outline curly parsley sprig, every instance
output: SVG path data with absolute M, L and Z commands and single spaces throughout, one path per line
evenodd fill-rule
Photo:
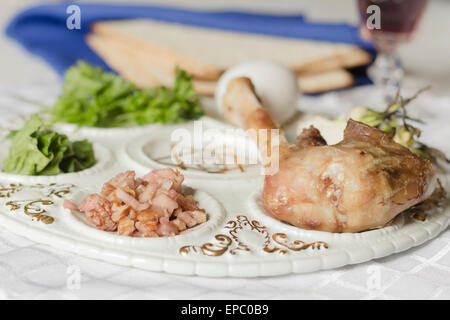
M 53 107 L 48 110 L 52 121 L 71 123 L 80 126 L 103 127 L 122 127 L 142 125 L 153 123 L 177 123 L 200 118 L 203 114 L 202 108 L 200 104 L 200 96 L 193 87 L 193 77 L 188 75 L 184 70 L 176 68 L 176 78 L 172 87 L 140 88 L 118 75 L 111 73 L 82 61 L 80 61 L 66 72 L 64 84 L 61 93 Z

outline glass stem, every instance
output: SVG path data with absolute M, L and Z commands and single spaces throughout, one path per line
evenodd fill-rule
M 375 85 L 381 89 L 385 101 L 389 103 L 393 100 L 396 94 L 398 89 L 400 88 L 404 73 L 399 60 L 394 50 L 391 52 L 379 52 L 375 61 L 372 65 L 368 70 L 369 77 L 373 80 Z

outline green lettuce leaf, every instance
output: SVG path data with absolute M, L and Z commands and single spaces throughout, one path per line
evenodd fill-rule
M 175 82 L 172 88 L 160 87 L 156 88 L 140 89 L 133 84 L 112 73 L 106 72 L 100 68 L 80 61 L 66 72 L 64 85 L 62 91 L 55 104 L 49 111 L 54 122 L 64 122 L 76 124 L 80 126 L 105 127 L 124 127 L 140 125 L 151 123 L 176 123 L 201 117 L 203 112 L 199 102 L 199 96 L 194 89 L 192 83 L 192 77 L 188 76 L 185 71 L 177 68 Z
M 91 144 L 86 140 L 71 142 L 66 135 L 63 135 L 45 128 L 41 120 L 37 115 L 32 115 L 22 129 L 13 131 L 8 137 L 13 141 L 8 156 L 3 163 L 3 172 L 28 175 L 53 175 L 79 171 L 90 167 L 95 164 L 94 152 Z

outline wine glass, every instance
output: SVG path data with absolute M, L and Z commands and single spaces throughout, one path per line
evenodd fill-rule
M 401 85 L 404 72 L 397 54 L 397 48 L 399 44 L 410 41 L 412 35 L 422 15 L 428 0 L 358 0 L 358 5 L 361 19 L 360 32 L 362 38 L 373 43 L 378 52 L 377 58 L 368 70 L 368 75 L 381 90 L 385 100 L 390 103 Z

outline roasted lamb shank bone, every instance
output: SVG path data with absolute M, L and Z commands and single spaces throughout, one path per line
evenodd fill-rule
M 245 77 L 239 77 L 229 81 L 226 92 L 223 97 L 223 114 L 226 120 L 232 124 L 247 130 L 251 129 L 255 129 L 257 134 L 259 129 L 265 129 L 270 130 L 275 129 L 279 129 L 278 125 L 263 107 L 255 92 L 254 88 L 250 79 Z M 258 141 L 260 147 L 266 142 L 267 150 L 271 150 L 271 146 L 270 135 L 259 136 L 257 135 L 253 137 L 253 138 Z M 280 134 L 279 151 L 281 153 L 287 152 L 289 146 L 283 134 Z M 270 158 L 271 153 L 267 152 L 265 155 Z
M 396 143 L 386 134 L 376 129 L 349 119 L 342 142 L 328 147 L 317 129 L 312 127 L 302 132 L 293 146 L 284 141 L 280 145 L 279 171 L 273 175 L 266 175 L 262 197 L 265 210 L 276 218 L 302 228 L 333 232 L 357 232 L 384 226 L 401 212 L 423 200 L 430 194 L 433 188 L 434 172 L 430 162 L 421 158 L 404 147 Z M 230 82 L 224 100 L 226 118 L 234 124 L 245 128 L 262 129 L 278 128 L 262 107 L 254 93 L 250 81 L 245 78 L 236 78 Z

